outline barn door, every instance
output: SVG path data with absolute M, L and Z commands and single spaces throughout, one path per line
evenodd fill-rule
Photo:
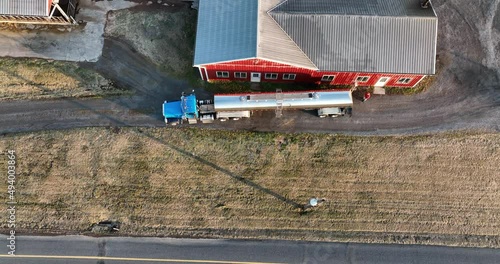
M 261 73 L 257 73 L 253 72 L 251 74 L 251 82 L 260 82 L 261 80 Z
M 382 87 L 385 86 L 390 79 L 390 77 L 381 77 L 374 86 L 378 87 Z

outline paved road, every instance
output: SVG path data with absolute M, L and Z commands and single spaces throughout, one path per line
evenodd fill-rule
M 236 263 L 326 263 L 330 264 L 351 263 L 378 263 L 391 264 L 418 263 L 429 264 L 436 263 L 445 264 L 476 263 L 500 263 L 500 249 L 457 248 L 447 247 L 400 245 L 355 244 L 312 242 L 232 240 L 148 238 L 94 238 L 79 236 L 41 237 L 26 237 L 22 236 L 16 238 L 16 257 L 7 256 L 6 246 L 0 254 L 0 263 L 21 264 L 96 263 L 100 264 L 109 263 Z M 8 241 L 6 235 L 0 235 L 0 241 Z

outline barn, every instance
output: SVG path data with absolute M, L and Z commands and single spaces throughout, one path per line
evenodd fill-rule
M 229 81 L 234 80 L 256 82 L 296 82 L 341 85 L 413 87 L 426 76 L 435 74 L 436 69 L 437 17 L 430 3 L 422 4 L 421 0 L 223 0 L 200 0 L 195 48 L 194 67 L 198 69 L 202 79 L 206 81 Z
M 68 24 L 75 23 L 74 17 L 76 10 L 77 0 L 0 0 L 0 22 L 5 23 L 17 23 L 40 24 Z

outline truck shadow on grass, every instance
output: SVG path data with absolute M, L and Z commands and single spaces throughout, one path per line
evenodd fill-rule
M 290 205 L 293 209 L 298 210 L 300 214 L 304 214 L 309 212 L 308 207 L 304 204 L 297 203 L 296 201 L 289 199 L 278 193 L 262 186 L 252 181 L 234 173 L 214 163 L 174 145 L 167 142 L 148 133 L 143 131 L 139 128 L 134 128 L 133 131 L 139 135 L 144 136 L 152 140 L 172 149 L 185 156 L 203 164 L 212 168 L 226 175 L 235 180 L 255 189 L 264 193 L 270 195 L 284 203 Z M 117 120 L 113 120 L 116 122 L 121 122 Z
M 254 182 L 219 166 L 216 164 L 187 151 L 176 146 L 168 143 L 161 139 L 155 137 L 142 131 L 139 129 L 135 129 L 134 131 L 139 134 L 147 137 L 182 154 L 183 155 L 195 160 L 216 170 L 240 182 L 257 190 L 272 196 L 281 201 L 291 206 L 295 209 L 299 209 L 302 214 L 307 209 L 306 206 L 300 204 L 277 193 Z
M 145 132 L 138 128 L 135 128 L 133 131 L 139 134 L 157 142 L 174 150 L 180 153 L 185 156 L 195 160 L 216 170 L 244 184 L 257 190 L 272 196 L 277 199 L 289 205 L 294 209 L 298 210 L 302 214 L 308 212 L 306 206 L 297 202 L 287 198 L 280 194 L 262 186 L 252 181 L 234 173 L 212 162 L 202 158 L 196 155 L 178 147 Z

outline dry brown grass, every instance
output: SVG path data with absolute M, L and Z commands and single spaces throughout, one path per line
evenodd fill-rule
M 18 228 L 32 232 L 53 232 L 82 233 L 93 223 L 109 219 L 123 222 L 121 233 L 134 235 L 177 236 L 245 237 L 377 242 L 423 243 L 499 247 L 500 219 L 500 201 L 498 165 L 500 161 L 500 134 L 453 134 L 405 137 L 356 137 L 332 135 L 294 135 L 183 129 L 146 129 L 141 132 L 131 129 L 85 129 L 4 136 L 0 140 L 0 149 L 15 149 L 18 154 Z M 304 204 L 313 196 L 327 198 L 326 203 L 305 213 L 294 207 L 293 203 Z M 2 200 L 7 198 L 5 192 L 0 192 Z M 5 166 L 5 157 L 0 164 L 0 168 Z M 2 219 L 2 227 L 6 230 L 6 222 Z M 7 189 L 3 180 L 0 189 Z
M 79 67 L 77 63 L 70 62 L 52 61 L 42 59 L 14 58 L 0 58 L 0 100 L 27 99 L 42 99 L 68 97 L 84 97 L 126 94 L 129 92 L 118 89 L 109 81 L 95 71 L 88 69 Z

